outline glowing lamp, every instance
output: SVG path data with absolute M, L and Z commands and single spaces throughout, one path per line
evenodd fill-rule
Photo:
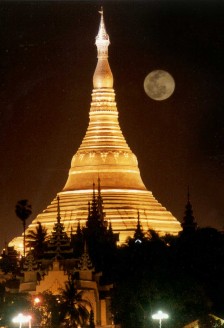
M 165 313 L 160 310 L 158 312 L 152 315 L 152 319 L 160 321 L 159 322 L 159 327 L 161 328 L 162 326 L 162 320 L 167 319 L 169 318 L 168 314 Z
M 21 328 L 23 323 L 29 323 L 29 328 L 31 328 L 31 321 L 32 317 L 29 315 L 24 315 L 21 313 L 19 314 L 15 317 L 12 320 L 13 323 L 19 323 L 19 328 Z
M 41 301 L 39 297 L 35 297 L 34 300 L 34 304 L 37 305 L 41 302 Z

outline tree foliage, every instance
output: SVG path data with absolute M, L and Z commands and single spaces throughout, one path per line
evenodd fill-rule
M 60 321 L 59 315 L 60 309 L 60 305 L 58 301 L 58 296 L 52 294 L 52 292 L 48 290 L 47 290 L 37 296 L 40 298 L 40 302 L 35 305 L 34 308 L 37 323 L 40 327 L 47 328 L 55 328 L 59 327 Z
M 224 237 L 221 233 L 214 229 L 208 228 L 203 228 L 188 236 L 183 235 L 173 238 L 166 236 L 162 238 L 158 237 L 154 232 L 150 231 L 146 239 L 140 243 L 136 243 L 133 239 L 129 239 L 128 243 L 122 247 L 118 248 L 118 261 L 116 267 L 116 272 L 114 282 L 114 290 L 112 300 L 112 309 L 116 323 L 120 324 L 124 327 L 142 327 L 154 325 L 151 319 L 151 315 L 159 309 L 163 309 L 170 314 L 170 318 L 166 323 L 166 327 L 182 327 L 188 323 L 213 312 L 218 314 L 222 314 L 224 301 L 223 297 L 224 284 L 223 280 L 224 272 L 224 266 L 223 262 L 224 254 Z
M 42 225 L 39 221 L 38 223 L 35 230 L 32 230 L 28 231 L 28 233 L 26 237 L 27 239 L 27 246 L 31 249 L 34 256 L 37 260 L 42 258 L 44 256 L 44 252 L 46 249 L 46 244 L 48 239 L 47 229 L 44 227 Z
M 78 291 L 77 286 L 76 288 L 75 280 L 69 279 L 65 284 L 65 288 L 61 290 L 60 299 L 60 321 L 63 327 L 68 328 L 72 327 L 75 328 L 79 326 L 84 327 L 88 325 L 89 315 L 88 306 L 90 309 L 90 303 L 83 298 L 83 291 Z
M 79 238 L 73 238 L 73 248 L 78 243 L 80 252 L 86 239 L 90 257 L 97 270 L 103 272 L 102 278 L 106 277 L 103 282 L 112 282 L 114 287 L 112 296 L 111 309 L 115 323 L 120 325 L 124 328 L 137 328 L 156 327 L 150 316 L 159 309 L 168 312 L 170 317 L 165 324 L 167 328 L 174 327 L 179 328 L 199 318 L 200 328 L 215 327 L 221 328 L 221 324 L 212 318 L 205 317 L 211 312 L 223 318 L 224 291 L 224 234 L 212 228 L 201 228 L 187 235 L 183 233 L 176 237 L 168 235 L 161 237 L 155 232 L 151 230 L 146 234 L 139 233 L 128 240 L 126 244 L 116 247 L 115 239 L 111 239 L 104 233 L 100 239 L 95 230 L 91 232 L 87 230 L 79 231 Z M 72 278 L 66 283 L 65 287 L 61 292 L 61 296 L 56 296 L 47 291 L 42 294 L 43 302 L 36 315 L 39 313 L 40 326 L 46 328 L 63 326 L 67 328 L 82 326 L 94 326 L 93 313 L 89 317 L 90 305 L 83 297 L 83 292 L 78 290 L 76 283 Z M 33 247 L 37 249 L 39 237 L 42 245 L 47 234 L 45 229 L 39 224 L 36 231 L 31 232 L 34 241 Z M 13 308 L 10 302 L 6 297 L 6 302 L 2 301 L 1 309 L 4 313 L 4 319 Z M 41 252 L 37 251 L 34 256 L 38 257 Z M 5 263 L 2 257 L 1 264 Z
M 220 319 L 212 315 L 205 315 L 204 317 L 200 318 L 200 320 L 198 322 L 198 327 L 201 328 L 224 328 L 224 323 L 222 323 Z
M 28 200 L 22 200 L 18 201 L 15 208 L 15 212 L 18 218 L 24 223 L 32 213 L 32 207 L 29 203 Z

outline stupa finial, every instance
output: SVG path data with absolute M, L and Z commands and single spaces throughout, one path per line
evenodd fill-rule
M 100 24 L 98 34 L 96 37 L 96 42 L 97 48 L 99 44 L 100 46 L 100 42 L 104 41 L 104 44 L 108 47 L 109 43 L 110 45 L 109 37 L 106 31 L 104 20 L 103 9 L 103 7 L 101 7 L 101 10 L 99 12 L 101 16 Z M 105 42 L 106 40 L 106 44 Z
M 98 33 L 95 40 L 95 44 L 97 47 L 97 55 L 98 61 L 96 69 L 93 78 L 93 83 L 94 89 L 109 88 L 113 88 L 113 77 L 108 61 L 108 47 L 110 43 L 109 36 L 106 31 L 106 29 L 104 21 L 103 9 L 101 6 L 101 10 L 99 12 L 101 16 L 99 28 Z

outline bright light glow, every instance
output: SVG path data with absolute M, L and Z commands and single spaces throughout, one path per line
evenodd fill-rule
M 34 300 L 34 304 L 39 304 L 41 301 L 39 297 L 35 297 Z
M 21 328 L 23 323 L 29 323 L 29 328 L 31 328 L 31 321 L 32 317 L 29 315 L 24 315 L 21 313 L 19 314 L 15 317 L 12 320 L 13 323 L 19 323 L 19 328 Z
M 152 318 L 157 320 L 168 319 L 169 318 L 168 314 L 165 313 L 161 311 L 158 311 L 158 312 L 152 315 Z
M 169 315 L 168 314 L 163 312 L 160 310 L 158 312 L 152 315 L 152 319 L 157 320 L 159 320 L 159 327 L 161 328 L 162 324 L 162 320 L 164 319 L 168 319 L 169 317 Z

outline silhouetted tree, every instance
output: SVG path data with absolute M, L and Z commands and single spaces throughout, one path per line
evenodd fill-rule
M 95 328 L 94 319 L 94 313 L 92 309 L 91 308 L 89 319 L 89 327 L 91 328 Z
M 207 315 L 199 319 L 198 323 L 198 327 L 201 328 L 224 328 L 224 323 L 222 323 L 220 319 L 218 317 L 216 318 L 212 315 Z
M 60 305 L 58 295 L 54 295 L 51 291 L 47 290 L 38 295 L 40 302 L 34 304 L 33 309 L 35 314 L 36 322 L 37 326 L 39 326 L 43 328 L 58 328 L 60 324 L 60 318 L 59 320 L 60 312 Z
M 9 273 L 13 273 L 11 274 L 16 275 L 19 271 L 20 270 L 19 255 L 17 251 L 12 247 L 7 246 L 3 251 L 0 258 L 0 267 L 2 271 L 6 274 Z
M 128 244 L 118 248 L 118 252 L 114 281 L 114 288 L 112 298 L 112 311 L 114 316 L 115 322 L 120 324 L 124 327 L 144 327 L 150 324 L 145 321 L 149 320 L 151 314 L 159 308 L 165 309 L 170 314 L 170 318 L 166 323 L 167 327 L 182 327 L 187 323 L 211 311 L 211 298 L 205 287 L 204 280 L 206 276 L 207 272 L 200 271 L 200 275 L 198 275 L 197 262 L 200 263 L 200 258 L 207 255 L 197 254 L 196 247 L 194 251 L 178 241 L 179 237 L 174 242 L 166 243 L 164 237 L 160 238 L 155 232 L 150 230 L 147 239 L 141 243 L 128 242 Z
M 32 230 L 28 231 L 28 233 L 26 237 L 27 241 L 27 245 L 32 249 L 33 256 L 34 254 L 35 259 L 39 259 L 43 257 L 47 242 L 48 238 L 47 229 L 44 227 L 42 225 L 39 221 L 38 223 L 35 230 Z
M 24 243 L 23 242 L 24 252 L 24 258 L 25 256 L 25 237 L 26 221 L 28 218 L 32 213 L 32 208 L 28 201 L 29 200 L 21 200 L 19 201 L 18 201 L 15 208 L 15 212 L 18 218 L 22 221 L 23 225 Z
M 74 279 L 69 279 L 65 284 L 65 289 L 61 289 L 60 302 L 60 319 L 63 327 L 70 328 L 70 327 L 75 328 L 79 326 L 83 327 L 88 325 L 89 315 L 87 308 L 88 306 L 90 309 L 90 304 L 87 300 L 83 299 L 83 291 L 78 291 L 76 287 Z

